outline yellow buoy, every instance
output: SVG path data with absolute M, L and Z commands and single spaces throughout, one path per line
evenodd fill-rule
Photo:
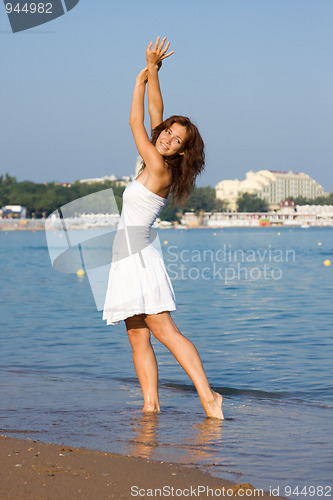
M 213 233 L 213 234 L 215 237 L 217 233 Z
M 326 266 L 330 266 L 331 265 L 331 261 L 327 259 L 327 260 L 324 261 L 324 265 Z
M 318 242 L 318 246 L 321 246 L 323 244 L 320 242 Z
M 280 232 L 278 232 L 277 235 L 280 235 Z
M 165 245 L 169 243 L 168 242 L 166 239 L 164 242 Z
M 80 269 L 78 270 L 77 271 L 77 276 L 84 276 L 85 274 L 85 273 L 84 269 Z

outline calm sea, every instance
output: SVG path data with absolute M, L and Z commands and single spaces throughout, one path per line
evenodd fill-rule
M 280 487 L 280 494 L 294 498 L 332 496 L 333 459 L 332 455 L 333 431 L 332 347 L 333 343 L 332 295 L 333 273 L 333 228 L 253 228 L 249 229 L 220 229 L 160 230 L 159 235 L 166 264 L 176 293 L 178 309 L 172 316 L 179 327 L 197 346 L 212 386 L 224 395 L 225 422 L 221 423 L 206 419 L 191 382 L 167 350 L 155 342 L 160 374 L 161 415 L 141 415 L 141 394 L 132 363 L 131 353 L 124 325 L 107 327 L 97 310 L 87 277 L 55 272 L 51 266 L 44 232 L 0 232 L 1 322 L 0 382 L 1 398 L 0 432 L 8 435 L 102 450 L 201 467 L 213 474 L 239 482 L 251 482 L 255 487 L 267 489 Z M 324 266 L 324 260 L 332 260 L 332 266 Z M 313 486 L 317 490 L 301 490 Z

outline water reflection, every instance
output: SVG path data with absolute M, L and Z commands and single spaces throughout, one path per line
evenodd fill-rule
M 129 455 L 153 459 L 159 459 L 165 456 L 165 447 L 168 447 L 167 460 L 181 459 L 182 464 L 220 464 L 225 460 L 222 452 L 223 442 L 222 434 L 223 422 L 213 419 L 206 419 L 199 423 L 193 425 L 188 428 L 184 426 L 184 422 L 174 428 L 177 429 L 170 433 L 170 429 L 164 429 L 162 416 L 159 414 L 151 414 L 145 413 L 129 420 L 130 432 L 127 451 Z M 170 447 L 174 450 L 170 454 Z
M 222 432 L 223 426 L 223 422 L 216 419 L 207 419 L 202 422 L 192 426 L 192 436 L 189 436 L 188 440 L 192 442 L 189 457 L 191 462 L 196 463 L 199 461 L 202 463 L 210 463 L 214 462 L 214 464 L 223 462 L 224 458 L 222 451 L 223 447 L 223 436 Z
M 143 413 L 136 418 L 132 418 L 129 422 L 130 426 L 130 433 L 128 441 L 128 454 L 130 455 L 147 458 L 151 458 L 154 451 L 159 444 L 158 437 L 158 424 L 159 414 L 153 413 L 151 414 L 147 413 Z

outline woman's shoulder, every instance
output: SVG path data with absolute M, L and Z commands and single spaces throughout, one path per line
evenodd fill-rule
M 150 172 L 146 166 L 137 176 L 135 180 L 141 183 L 148 189 L 159 196 L 164 197 L 162 198 L 167 198 L 170 190 L 171 182 L 171 175 L 167 169 L 164 175 L 159 175 L 154 172 Z

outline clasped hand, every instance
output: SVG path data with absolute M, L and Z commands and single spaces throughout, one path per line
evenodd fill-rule
M 156 66 L 164 59 L 168 57 L 174 53 L 174 51 L 167 52 L 170 45 L 170 41 L 164 46 L 166 40 L 165 36 L 160 43 L 160 36 L 158 36 L 153 47 L 153 42 L 150 42 L 147 47 L 146 52 L 147 66 L 149 67 L 151 65 Z
M 174 51 L 167 52 L 170 45 L 170 41 L 164 46 L 166 40 L 165 36 L 160 43 L 160 36 L 158 36 L 153 46 L 153 42 L 149 43 L 146 50 L 146 54 L 147 66 L 141 71 L 137 77 L 137 81 L 141 83 L 147 83 L 148 79 L 148 68 L 157 68 L 158 71 L 162 65 L 162 60 L 172 55 Z

